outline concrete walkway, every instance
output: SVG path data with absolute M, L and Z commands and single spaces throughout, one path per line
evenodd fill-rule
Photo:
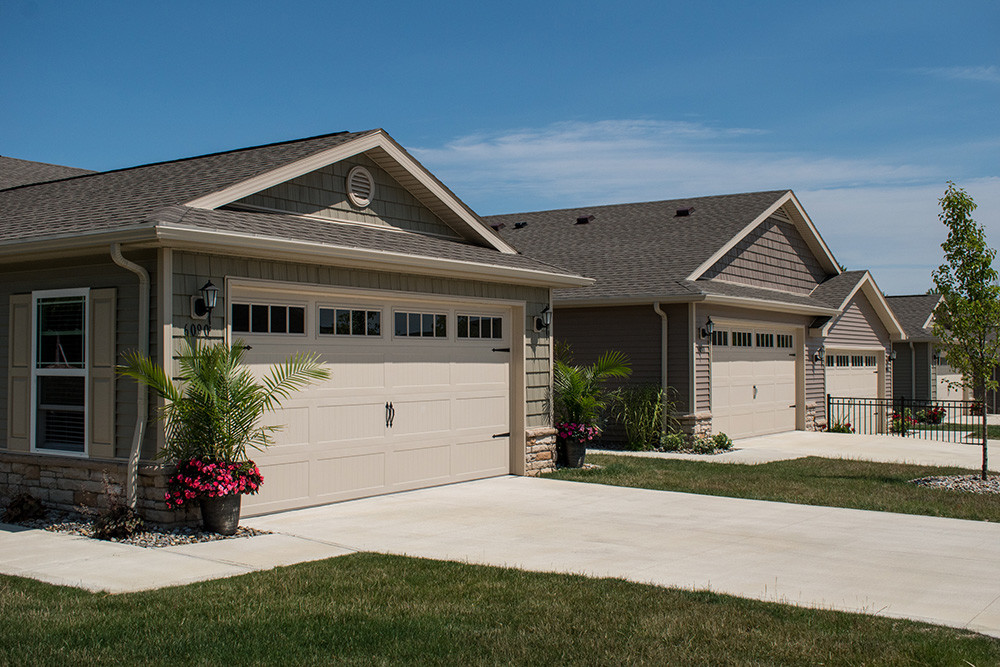
M 617 454 L 672 459 L 698 460 L 719 463 L 741 463 L 754 464 L 812 456 L 887 462 L 910 463 L 918 465 L 959 467 L 980 471 L 982 463 L 982 448 L 977 444 L 972 444 L 887 436 L 876 436 L 819 432 L 794 431 L 783 433 L 736 440 L 733 451 L 714 455 L 702 455 L 665 452 L 634 452 L 593 449 L 587 453 Z M 1000 471 L 1000 441 L 990 440 L 988 446 L 990 471 Z
M 1000 524 L 778 503 L 508 476 L 247 519 L 243 524 L 272 531 L 274 535 L 157 549 L 131 547 L 0 524 L 0 572 L 89 589 L 118 592 L 189 583 L 358 551 L 371 551 L 556 572 L 615 577 L 667 586 L 708 590 L 766 600 L 924 620 L 1000 636 Z

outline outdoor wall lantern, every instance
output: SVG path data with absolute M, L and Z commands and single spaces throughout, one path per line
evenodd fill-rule
M 813 359 L 814 362 L 819 362 L 824 360 L 826 353 L 825 347 L 821 347 L 816 350 Z
M 220 290 L 209 280 L 205 285 L 200 288 L 198 295 L 192 296 L 192 319 L 209 319 L 213 310 L 217 306 L 218 295 Z
M 540 333 L 543 329 L 547 331 L 551 325 L 552 313 L 548 305 L 546 306 L 539 315 L 534 318 L 534 330 Z
M 714 324 L 710 317 L 708 317 L 704 327 L 701 328 L 701 336 L 703 339 L 707 339 L 711 337 L 714 332 Z
M 896 359 L 897 355 L 895 349 L 887 354 L 888 358 L 890 362 L 894 362 Z

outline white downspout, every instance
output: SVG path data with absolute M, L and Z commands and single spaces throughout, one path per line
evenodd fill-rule
M 139 282 L 138 343 L 139 352 L 144 356 L 149 355 L 149 326 L 150 280 L 148 272 L 141 266 L 124 258 L 119 243 L 112 243 L 110 250 L 112 259 L 119 266 L 136 274 Z M 144 384 L 137 382 L 137 414 L 130 454 L 127 467 L 126 484 L 126 496 L 128 504 L 134 510 L 137 506 L 137 488 L 138 466 L 141 444 L 144 438 L 146 423 L 148 419 L 148 391 Z
M 658 301 L 653 303 L 653 310 L 661 317 L 661 386 L 665 400 L 668 398 L 667 393 L 669 389 L 667 372 L 668 370 L 668 318 L 666 313 L 662 311 L 660 302 Z M 664 409 L 662 416 L 661 423 L 661 430 L 665 433 L 669 417 Z
M 916 401 L 916 384 L 915 379 L 916 375 L 915 356 L 915 345 L 912 340 L 909 344 L 911 355 L 911 399 Z

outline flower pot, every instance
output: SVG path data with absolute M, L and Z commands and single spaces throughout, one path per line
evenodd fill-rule
M 224 535 L 232 535 L 236 533 L 240 516 L 241 494 L 229 494 L 224 496 L 214 497 L 207 497 L 199 499 L 201 510 L 203 528 L 207 531 L 218 533 Z
M 565 442 L 565 453 L 566 459 L 565 466 L 572 468 L 583 468 L 586 451 L 586 444 L 580 442 L 576 440 L 569 440 Z

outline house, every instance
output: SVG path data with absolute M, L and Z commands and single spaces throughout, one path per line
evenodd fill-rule
M 273 447 L 254 456 L 266 480 L 261 493 L 244 499 L 245 516 L 495 475 L 533 474 L 553 466 L 554 435 L 546 396 L 550 382 L 550 335 L 535 319 L 550 303 L 552 289 L 586 285 L 593 281 L 518 253 L 383 130 L 339 133 L 97 173 L 4 158 L 0 210 L 0 340 L 7 350 L 0 358 L 0 492 L 27 489 L 57 507 L 94 503 L 104 472 L 117 480 L 136 480 L 130 489 L 149 520 L 170 521 L 162 499 L 168 467 L 155 459 L 164 437 L 145 389 L 116 376 L 115 367 L 124 350 L 139 348 L 171 368 L 175 351 L 184 336 L 245 340 L 250 365 L 268 365 L 298 351 L 316 351 L 332 372 L 332 380 L 296 394 L 272 420 L 285 425 Z M 213 309 L 200 289 L 211 283 L 221 291 Z
M 554 335 L 571 345 L 576 362 L 589 362 L 606 349 L 620 350 L 632 358 L 634 382 L 673 388 L 683 429 L 693 434 L 720 433 L 742 437 L 799 429 L 823 429 L 827 422 L 825 395 L 888 397 L 892 389 L 891 345 L 905 334 L 868 271 L 843 271 L 795 195 L 787 190 L 489 216 L 486 220 L 510 243 L 530 256 L 597 279 L 593 285 L 574 290 L 554 290 Z
M 934 348 L 937 339 L 932 330 L 934 311 L 943 298 L 938 294 L 888 296 L 886 300 L 907 332 L 906 340 L 894 344 L 893 349 L 895 355 L 893 397 L 932 402 L 938 400 L 964 400 L 967 394 L 965 390 L 953 387 L 948 383 L 960 380 L 961 375 L 954 372 L 947 364 L 945 358 Z

